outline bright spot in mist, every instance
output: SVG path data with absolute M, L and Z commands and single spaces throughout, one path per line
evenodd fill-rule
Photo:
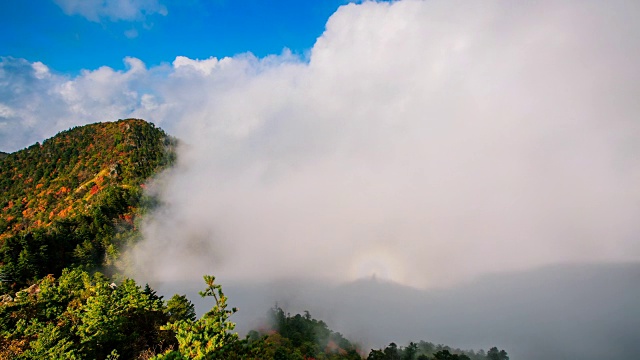
M 398 260 L 392 255 L 394 251 L 391 249 L 379 249 L 375 251 L 369 250 L 363 250 L 361 254 L 357 254 L 354 258 L 353 263 L 353 269 L 350 274 L 351 280 L 366 279 L 375 279 L 392 281 L 400 283 L 405 283 L 404 269 Z

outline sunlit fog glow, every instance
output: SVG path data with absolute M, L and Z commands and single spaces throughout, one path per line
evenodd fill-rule
M 393 255 L 393 249 L 365 249 L 359 254 L 355 255 L 349 280 L 369 279 L 393 281 L 393 282 L 404 283 L 406 279 L 403 267 L 400 262 Z

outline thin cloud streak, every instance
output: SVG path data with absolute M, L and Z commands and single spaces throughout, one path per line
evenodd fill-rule
M 118 21 L 122 20 L 129 21 L 144 21 L 148 15 L 159 14 L 165 17 L 168 13 L 167 8 L 156 0 L 53 0 L 67 15 L 79 15 L 90 21 L 99 22 L 104 19 L 112 21 Z

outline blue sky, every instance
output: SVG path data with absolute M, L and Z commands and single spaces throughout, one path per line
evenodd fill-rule
M 86 1 L 86 8 L 73 10 L 77 0 L 33 1 L 0 0 L 0 56 L 8 56 L 43 62 L 54 71 L 73 75 L 82 69 L 95 69 L 104 65 L 117 69 L 124 69 L 123 58 L 129 56 L 141 59 L 148 67 L 173 61 L 177 55 L 197 59 L 230 56 L 240 53 L 250 52 L 259 57 L 281 53 L 285 47 L 297 54 L 303 54 L 313 46 L 316 38 L 322 34 L 326 21 L 339 6 L 345 4 L 349 0 L 331 0 L 311 1 L 289 0 L 268 1 L 256 0 L 189 0 L 185 1 L 141 0 L 119 1 L 136 6 L 140 12 L 126 13 L 122 6 L 109 9 L 103 6 L 105 1 Z

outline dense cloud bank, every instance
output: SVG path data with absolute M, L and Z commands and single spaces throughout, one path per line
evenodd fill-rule
M 106 67 L 69 77 L 55 73 L 42 64 L 4 57 L 0 65 L 0 150 L 12 151 L 73 125 L 129 117 L 147 118 L 183 140 L 177 167 L 158 180 L 154 189 L 165 203 L 143 227 L 145 240 L 130 252 L 136 276 L 147 281 L 193 279 L 204 273 L 216 273 L 223 281 L 244 280 L 268 281 L 284 277 L 315 278 L 331 282 L 373 276 L 419 287 L 449 285 L 488 272 L 524 269 L 554 263 L 635 261 L 640 253 L 639 193 L 640 123 L 636 120 L 640 109 L 639 37 L 638 5 L 629 1 L 517 2 L 400 1 L 389 3 L 366 2 L 342 7 L 328 20 L 326 29 L 304 60 L 287 52 L 262 59 L 245 53 L 232 58 L 197 60 L 178 57 L 171 63 L 147 69 L 139 59 L 127 58 L 128 71 L 115 71 Z

